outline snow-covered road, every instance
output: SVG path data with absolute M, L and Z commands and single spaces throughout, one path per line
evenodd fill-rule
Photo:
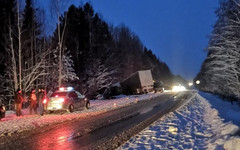
M 118 149 L 188 149 L 214 149 L 219 150 L 223 149 L 236 150 L 240 150 L 240 136 L 239 138 L 240 130 L 239 131 L 240 123 L 240 108 L 236 105 L 232 105 L 229 101 L 224 101 L 213 95 L 200 92 L 191 98 L 188 103 L 172 113 L 166 115 L 135 136 Z M 131 104 L 141 100 L 146 100 L 160 95 L 158 94 L 148 94 L 139 96 L 123 97 L 113 100 L 95 100 L 91 101 L 91 109 L 87 110 L 80 110 L 73 113 L 55 114 L 42 116 L 38 115 L 29 115 L 27 110 L 24 111 L 24 117 L 17 117 L 12 112 L 8 112 L 8 116 L 0 121 L 0 136 L 10 136 L 15 133 L 33 129 L 52 124 L 76 119 L 90 115 L 94 115 Z
M 0 123 L 0 136 L 6 136 L 6 135 L 10 136 L 14 134 L 15 133 L 21 132 L 27 130 L 31 130 L 40 127 L 53 124 L 76 119 L 88 116 L 89 115 L 95 115 L 114 109 L 135 103 L 138 101 L 150 99 L 158 96 L 161 94 L 155 94 L 152 93 L 144 95 L 128 96 L 121 96 L 117 99 L 109 100 L 91 100 L 91 104 L 90 109 L 86 110 L 79 110 L 72 113 L 54 114 L 46 115 L 42 116 L 38 115 L 30 115 L 28 114 L 28 110 L 23 110 L 23 112 L 24 116 L 18 117 L 17 118 L 14 111 L 8 111 L 6 117 L 1 120 Z
M 240 150 L 240 137 L 235 134 L 239 134 L 240 118 L 240 109 L 238 105 L 233 105 L 229 102 L 223 101 L 213 95 L 204 93 L 200 93 L 195 96 L 191 101 L 174 112 L 166 115 L 157 121 L 124 144 L 124 145 L 118 149 L 161 149 L 212 149 L 219 150 L 223 149 L 234 150 Z M 218 112 L 225 112 L 223 116 Z M 203 98 L 202 96 L 209 98 L 207 99 Z

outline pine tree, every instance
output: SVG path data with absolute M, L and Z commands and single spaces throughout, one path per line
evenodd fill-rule
M 9 42 L 9 37 L 8 39 L 9 31 L 9 26 L 12 25 L 12 26 L 14 25 L 16 20 L 15 21 L 16 13 L 16 4 L 15 0 L 1 0 L 0 3 L 0 23 L 1 21 L 0 28 L 0 65 L 1 71 L 0 69 L 0 74 L 3 75 L 6 68 L 5 62 L 8 60 L 7 53 L 7 49 Z
M 30 69 L 31 71 L 31 67 L 33 67 L 36 61 L 37 57 L 38 54 L 39 56 L 39 46 L 36 44 L 39 43 L 39 37 L 41 32 L 40 29 L 40 25 L 37 21 L 36 14 L 36 9 L 33 7 L 32 0 L 26 0 L 25 3 L 26 4 L 24 10 L 23 14 L 22 33 L 23 31 L 22 38 L 22 43 L 23 47 L 22 47 L 24 55 L 23 60 L 24 65 L 23 68 L 27 70 Z M 29 72 L 28 70 L 26 73 L 26 75 L 28 71 Z
M 89 65 L 96 60 L 100 60 L 102 65 L 103 64 L 107 66 L 106 64 L 110 58 L 109 59 L 110 53 L 109 55 L 111 49 L 112 39 L 110 32 L 109 32 L 107 23 L 102 20 L 98 15 L 94 13 L 92 6 L 87 2 L 83 7 L 79 7 L 71 6 L 68 10 L 68 14 L 65 38 L 65 42 L 66 48 L 71 52 L 69 53 L 73 56 L 72 59 L 74 62 L 74 70 L 76 70 L 76 73 L 80 79 L 83 84 L 87 84 L 81 77 L 85 76 L 87 68 L 89 68 Z
M 111 83 L 119 82 L 133 73 L 139 70 L 146 69 L 152 69 L 157 72 L 155 76 L 159 76 L 159 71 L 165 80 L 167 76 L 172 74 L 166 64 L 161 62 L 154 54 L 148 55 L 144 53 L 143 49 L 144 47 L 138 36 L 131 32 L 130 29 L 123 25 L 116 27 L 111 27 L 100 17 L 98 13 L 95 13 L 90 3 L 86 3 L 85 5 L 77 7 L 73 5 L 69 7 L 68 11 L 63 14 L 57 27 L 54 33 L 52 44 L 52 50 L 59 46 L 59 32 L 62 38 L 62 48 L 67 50 L 71 56 L 74 65 L 72 65 L 79 79 L 78 83 L 82 83 L 78 85 L 78 89 L 82 89 L 95 92 L 90 92 L 92 96 L 99 92 L 101 93 L 108 83 L 100 84 L 96 79 L 100 80 L 100 73 L 103 73 L 104 78 L 108 80 Z M 152 65 L 145 63 L 145 59 L 148 59 Z M 99 77 L 93 76 L 98 73 L 99 73 Z M 97 84 L 93 85 L 93 80 Z M 65 52 L 61 51 L 63 55 Z M 108 68 L 105 71 L 104 68 Z

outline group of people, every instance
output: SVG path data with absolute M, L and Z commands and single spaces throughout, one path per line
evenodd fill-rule
M 43 101 L 46 96 L 46 93 L 44 89 L 43 88 L 39 88 L 38 93 L 36 93 L 35 89 L 32 89 L 28 98 L 29 104 L 30 102 L 29 108 L 29 112 L 31 115 L 33 110 L 36 115 L 37 113 L 37 105 L 39 108 L 39 114 L 42 115 L 44 114 L 44 105 Z M 19 88 L 16 92 L 14 99 L 15 105 L 16 114 L 17 116 L 21 116 L 23 115 L 21 110 L 22 110 L 23 101 L 24 102 L 25 102 L 24 98 L 22 94 L 22 92 Z

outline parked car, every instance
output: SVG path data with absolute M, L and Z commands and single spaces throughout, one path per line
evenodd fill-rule
M 47 103 L 47 107 L 46 108 L 48 112 L 51 112 L 59 110 L 65 110 L 69 112 L 73 112 L 75 109 L 84 108 L 84 106 L 87 110 L 90 106 L 90 103 L 88 99 L 83 95 L 76 91 L 71 87 L 61 87 L 63 88 L 59 88 L 59 90 L 55 91 L 50 97 Z
M 162 87 L 158 87 L 160 88 L 155 88 L 154 91 L 154 93 L 163 93 L 164 92 L 164 88 Z
M 0 106 L 0 120 L 5 117 L 6 110 L 4 105 L 2 103 Z
M 154 93 L 163 93 L 165 89 L 164 90 L 163 83 L 164 82 L 159 81 L 155 81 L 154 84 L 153 88 L 154 86 Z

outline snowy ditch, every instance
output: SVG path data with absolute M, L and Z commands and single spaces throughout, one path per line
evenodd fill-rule
M 220 150 L 218 149 L 236 150 L 240 150 L 240 136 L 235 135 L 239 130 L 240 123 L 236 125 L 233 123 L 238 123 L 240 114 L 240 107 L 232 105 L 228 102 L 224 102 L 210 94 L 206 95 L 203 93 L 201 95 L 208 96 L 208 100 L 197 94 L 192 98 L 191 98 L 190 102 L 181 107 L 172 113 L 167 114 L 157 121 L 133 137 L 127 142 L 118 149 L 161 149 L 180 149 L 184 150 L 189 149 L 213 149 Z M 221 111 L 225 111 L 225 118 L 220 116 L 218 109 Z M 224 109 L 220 107 L 224 107 Z

